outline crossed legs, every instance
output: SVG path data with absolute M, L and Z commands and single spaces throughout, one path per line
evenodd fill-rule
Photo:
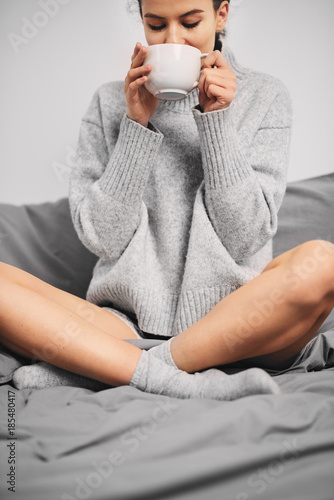
M 268 264 L 261 274 L 219 302 L 206 316 L 173 339 L 171 346 L 172 356 L 177 366 L 188 372 L 247 359 L 247 365 L 254 363 L 261 368 L 284 369 L 311 339 L 334 307 L 334 247 L 332 243 L 320 240 L 313 240 L 294 248 L 275 258 Z
M 58 367 L 115 386 L 129 383 L 142 351 L 133 345 L 126 343 L 122 339 L 137 338 L 131 328 L 115 315 L 82 299 L 56 288 L 17 268 L 4 264 L 0 264 L 0 341 L 9 348 L 24 356 L 45 361 Z
M 314 335 L 334 306 L 334 244 L 320 240 L 315 240 L 296 247 L 271 261 L 260 275 L 224 299 L 206 316 L 173 339 L 171 346 L 174 361 L 179 368 L 190 373 L 203 369 L 240 360 L 256 361 L 258 366 L 269 367 L 281 366 L 290 361 Z M 0 337 L 3 344 L 22 355 L 43 360 L 61 368 L 95 379 L 113 386 L 129 384 L 142 350 L 122 340 L 136 337 L 131 329 L 116 316 L 84 300 L 57 289 L 20 270 L 5 264 L 0 264 Z

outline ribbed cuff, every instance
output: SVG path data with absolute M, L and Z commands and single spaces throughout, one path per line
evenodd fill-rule
M 140 196 L 144 190 L 158 151 L 163 139 L 163 134 L 150 124 L 150 128 L 146 128 L 134 121 L 130 119 L 125 115 L 122 120 L 118 140 L 110 159 L 109 163 L 103 175 L 99 181 L 100 187 L 103 192 L 110 195 L 119 201 L 130 204 Z
M 165 363 L 177 369 L 178 369 L 177 365 L 175 363 L 171 353 L 171 343 L 173 339 L 173 337 L 164 342 L 163 340 L 163 343 L 150 349 L 151 354 L 152 354 L 160 359 Z
M 148 355 L 146 351 L 144 350 L 143 349 L 130 382 L 129 385 L 137 388 L 143 391 L 145 391 L 147 384 L 147 377 L 148 359 Z
M 244 156 L 241 152 L 237 139 L 237 133 L 232 121 L 231 112 L 230 108 L 224 110 L 220 110 L 203 113 L 195 107 L 192 112 L 197 125 L 201 140 L 202 159 L 204 172 L 205 184 L 214 189 L 224 187 L 229 187 L 246 178 L 252 174 L 251 170 Z

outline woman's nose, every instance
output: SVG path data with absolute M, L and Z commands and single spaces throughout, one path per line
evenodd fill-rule
M 171 26 L 166 30 L 166 34 L 165 43 L 169 43 L 180 44 L 184 43 L 184 41 L 181 35 L 181 34 L 176 26 Z

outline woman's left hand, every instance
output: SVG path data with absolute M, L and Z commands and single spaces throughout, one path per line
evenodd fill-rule
M 202 73 L 198 84 L 199 94 L 199 103 L 203 112 L 225 109 L 230 105 L 234 98 L 236 87 L 236 76 L 228 64 L 220 51 L 216 50 L 217 51 L 210 52 L 203 62 Z

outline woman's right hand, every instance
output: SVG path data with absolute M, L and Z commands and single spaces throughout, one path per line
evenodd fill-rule
M 150 65 L 142 65 L 145 59 L 147 52 L 147 48 L 138 42 L 131 59 L 132 62 L 131 67 L 127 74 L 124 87 L 127 103 L 127 117 L 146 127 L 147 127 L 149 119 L 158 107 L 159 101 L 143 86 L 147 80 L 147 76 L 153 67 Z

